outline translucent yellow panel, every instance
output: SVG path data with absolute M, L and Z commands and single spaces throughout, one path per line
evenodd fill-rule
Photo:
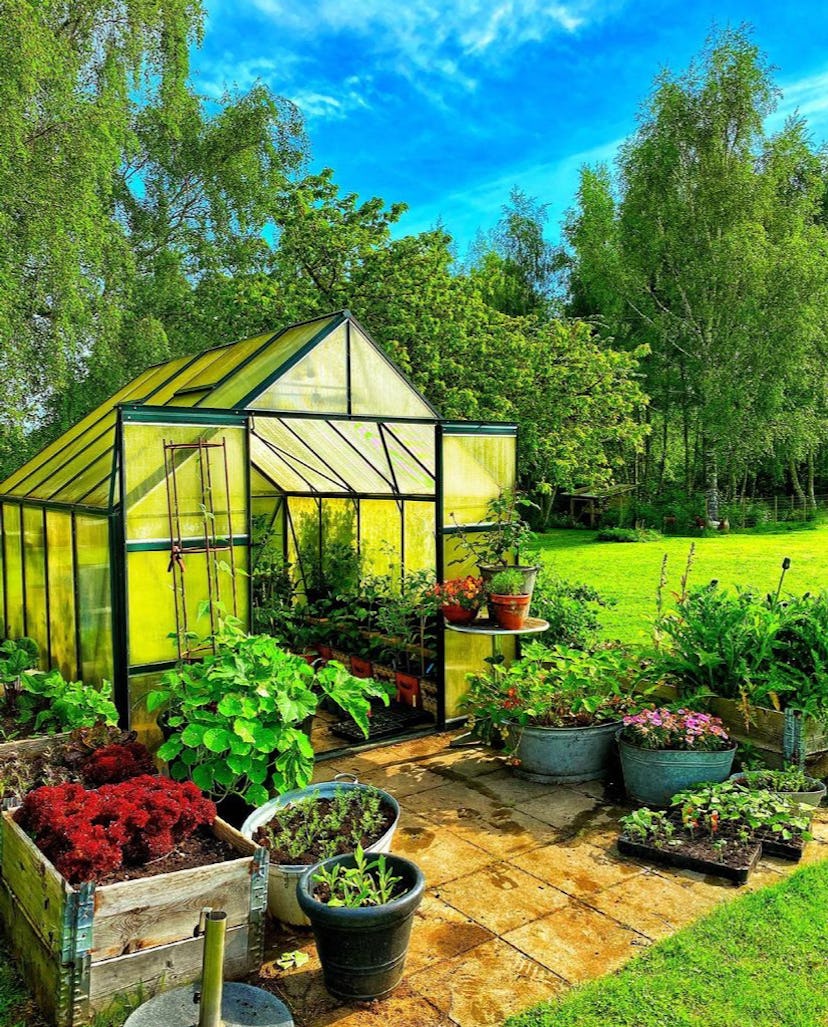
M 80 454 L 73 462 L 75 477 L 53 493 L 50 498 L 55 501 L 66 503 L 82 502 L 87 506 L 89 497 L 93 494 L 108 496 L 113 470 L 113 452 L 109 447 L 103 455 L 89 463 L 84 455 Z
M 261 472 L 278 485 L 282 491 L 301 492 L 308 492 L 313 491 L 308 478 L 311 476 L 306 477 L 282 456 L 275 451 L 261 438 L 256 434 L 250 434 L 250 450 L 251 460 L 255 468 L 259 468 Z
M 363 559 L 365 573 L 380 574 L 399 573 L 401 561 L 401 515 L 398 503 L 392 500 L 360 500 L 360 549 Z
M 404 494 L 416 494 L 433 495 L 435 491 L 435 483 L 433 475 L 391 432 L 385 431 L 384 434 L 395 477 L 399 491 Z M 418 426 L 423 434 L 431 437 L 433 449 L 433 429 L 429 426 Z M 423 447 L 422 440 L 419 448 Z
M 308 525 L 319 522 L 320 508 L 317 501 L 300 497 L 290 497 L 287 501 L 288 516 L 287 535 L 288 544 L 287 549 L 288 561 L 291 566 L 294 583 L 300 592 L 304 592 L 304 574 L 310 577 L 313 572 L 313 563 L 318 560 L 318 545 L 308 554 L 310 531 Z M 309 562 L 306 568 L 300 561 L 300 538 L 302 542 L 302 547 L 305 551 L 305 560 Z
M 353 414 L 396 417 L 435 417 L 434 413 L 411 385 L 407 383 L 393 365 L 381 355 L 375 347 L 355 325 L 350 324 L 351 401 Z
M 373 493 L 393 493 L 393 482 L 378 426 L 374 423 L 327 422 L 320 420 L 284 418 L 284 422 L 296 435 L 285 435 L 284 445 L 293 447 L 292 451 L 305 459 L 327 475 L 356 492 Z M 336 490 L 332 483 L 319 489 L 327 491 Z M 257 424 L 261 425 L 268 419 L 258 418 Z
M 114 442 L 114 432 L 116 417 L 114 412 L 105 416 L 99 424 L 70 443 L 58 454 L 46 462 L 33 474 L 20 485 L 21 490 L 35 497 L 47 499 L 59 492 L 70 480 L 83 472 L 86 467 L 106 453 L 111 453 Z
M 146 699 L 149 693 L 161 687 L 162 672 L 129 675 L 129 728 L 137 732 L 139 741 L 146 745 L 154 752 L 164 740 L 156 720 L 157 714 L 147 712 Z
M 246 431 L 240 427 L 176 426 L 129 423 L 124 425 L 124 438 L 126 489 L 126 533 L 129 540 L 170 540 L 170 511 L 173 516 L 173 534 L 192 540 L 203 538 L 206 528 L 212 536 L 225 540 L 230 534 L 245 535 L 247 530 L 246 466 L 247 462 Z M 191 447 L 200 440 L 213 445 L 208 449 L 186 448 L 168 453 L 169 483 L 165 468 L 164 442 Z
M 86 683 L 98 684 L 104 678 L 111 680 L 113 676 L 113 652 L 108 518 L 76 514 L 77 553 L 78 564 L 76 570 L 78 582 L 82 677 Z
M 478 574 L 476 558 L 464 550 L 454 535 L 444 535 L 444 576 L 446 580 L 465 576 Z M 478 538 L 477 533 L 472 538 Z
M 288 329 L 243 365 L 225 382 L 220 384 L 203 399 L 197 405 L 215 408 L 228 409 L 237 407 L 271 375 L 276 372 L 318 334 L 323 332 L 336 321 L 336 316 L 322 318 Z
M 460 709 L 460 701 L 468 689 L 466 673 L 484 671 L 487 666 L 485 659 L 493 655 L 492 639 L 488 636 L 464 634 L 447 629 L 444 634 L 445 648 L 445 691 L 446 717 L 450 718 L 465 715 L 466 711 Z M 515 654 L 515 644 L 513 638 L 505 636 L 500 643 L 500 650 L 508 661 L 513 659 Z
M 290 411 L 347 413 L 347 364 L 345 338 L 346 328 L 342 324 L 247 405 L 255 409 Z
M 257 466 L 251 466 L 250 481 L 251 495 L 254 497 L 258 495 L 271 496 L 281 491 L 271 480 L 258 470 Z M 252 439 L 251 441 L 251 455 L 252 453 Z
M 58 668 L 66 679 L 74 679 L 78 674 L 74 588 L 74 568 L 72 546 L 71 516 L 68 512 L 48 510 L 46 514 L 47 562 L 49 590 L 49 599 L 51 666 Z
M 490 499 L 496 497 L 502 488 L 514 488 L 516 480 L 516 440 L 514 436 L 494 435 L 445 435 L 443 445 L 444 508 L 444 524 L 451 525 L 455 519 L 459 524 L 473 524 L 485 520 L 486 506 Z
M 41 666 L 45 669 L 48 663 L 48 629 L 45 565 L 45 539 L 43 511 L 40 507 L 23 506 L 23 529 L 24 585 L 25 592 L 26 633 L 37 642 L 41 652 Z
M 307 422 L 303 420 L 285 421 L 275 418 L 256 418 L 256 434 L 268 443 L 270 448 L 280 460 L 291 469 L 297 478 L 306 483 L 298 490 L 305 491 L 348 491 L 347 483 L 337 470 L 335 461 L 330 453 L 321 454 L 305 440 L 308 433 Z M 281 486 L 283 479 L 277 478 Z M 286 487 L 287 492 L 295 490 Z
M 435 426 L 396 422 L 386 422 L 386 432 L 409 451 L 412 456 L 424 467 L 432 477 L 435 473 Z
M 275 333 L 271 331 L 239 342 L 205 352 L 206 361 L 197 369 L 189 370 L 183 374 L 178 389 L 210 389 L 221 379 L 271 339 Z
M 436 566 L 435 531 L 436 527 L 435 504 L 429 503 L 406 501 L 404 505 L 405 545 L 405 569 L 411 571 L 427 569 L 433 572 Z
M 168 373 L 166 364 L 161 367 L 149 369 L 84 418 L 73 427 L 44 449 L 34 458 L 0 484 L 0 493 L 10 492 L 25 478 L 44 462 L 61 453 L 67 448 L 71 441 L 90 429 L 118 403 L 142 399 L 153 381 Z
M 21 518 L 20 507 L 14 504 L 4 503 L 2 510 L 3 514 L 5 587 L 6 598 L 5 607 L 6 628 L 5 633 L 8 638 L 17 638 L 24 635 L 23 569 L 22 555 Z

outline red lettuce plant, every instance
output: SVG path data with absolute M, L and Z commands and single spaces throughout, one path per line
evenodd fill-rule
M 140 865 L 167 854 L 199 827 L 211 824 L 215 817 L 215 804 L 204 798 L 193 782 L 177 782 L 158 776 L 143 775 L 117 784 L 105 785 L 97 790 L 87 790 L 78 784 L 65 784 L 37 789 L 27 795 L 17 815 L 18 822 L 32 837 L 61 874 L 71 883 L 99 879 L 125 865 Z
M 156 767 L 152 757 L 144 744 L 133 741 L 108 745 L 94 749 L 81 765 L 80 770 L 84 783 L 89 787 L 95 787 L 106 784 L 114 784 L 139 776 L 156 774 Z

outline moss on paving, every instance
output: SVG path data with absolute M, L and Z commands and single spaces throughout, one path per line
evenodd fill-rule
M 828 1021 L 828 860 L 799 871 L 783 882 L 723 905 L 708 916 L 637 957 L 618 973 L 583 987 L 563 1002 L 538 1006 L 506 1021 L 508 1027 L 824 1027 Z
M 762 591 L 776 591 L 783 557 L 791 557 L 792 566 L 785 579 L 785 590 L 796 594 L 828 588 L 828 524 L 806 530 L 718 535 L 696 539 L 666 536 L 655 541 L 629 544 L 595 542 L 596 532 L 581 530 L 558 530 L 539 536 L 542 557 L 561 577 L 590 584 L 615 604 L 600 614 L 604 636 L 632 643 L 647 642 L 655 610 L 655 597 L 663 554 L 668 553 L 668 583 L 664 601 L 671 602 L 670 592 L 677 591 L 691 542 L 695 542 L 696 556 L 690 580 L 691 585 L 703 585 L 716 578 L 724 585 L 752 586 Z

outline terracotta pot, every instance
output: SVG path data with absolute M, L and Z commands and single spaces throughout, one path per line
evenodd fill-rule
M 471 623 L 477 615 L 479 608 L 471 610 L 464 608 L 457 604 L 446 604 L 441 607 L 442 614 L 450 624 L 459 625 L 467 625 Z
M 371 678 L 373 672 L 372 661 L 359 656 L 351 655 L 350 660 L 350 671 L 353 676 L 362 679 Z
M 528 612 L 531 597 L 527 595 L 501 595 L 491 594 L 488 600 L 489 609 L 498 625 L 502 630 L 520 630 L 525 622 Z
M 419 678 L 415 675 L 397 671 L 395 675 L 395 680 L 397 688 L 396 699 L 399 702 L 404 703 L 413 707 L 419 707 L 420 703 L 420 687 Z
M 332 650 L 330 646 L 321 644 L 317 644 L 316 648 L 319 655 L 323 660 L 330 660 L 332 657 Z

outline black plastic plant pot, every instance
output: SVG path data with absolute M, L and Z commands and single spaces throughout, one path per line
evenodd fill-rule
M 390 854 L 385 856 L 386 864 L 393 874 L 401 879 L 398 889 L 406 889 L 403 894 L 384 905 L 354 909 L 327 905 L 314 897 L 315 884 L 313 877 L 321 867 L 328 869 L 338 863 L 354 867 L 354 855 L 339 856 L 307 869 L 298 882 L 297 895 L 300 906 L 311 923 L 327 989 L 334 996 L 350 1000 L 369 1001 L 386 995 L 398 985 L 402 977 L 414 916 L 425 890 L 425 879 L 421 870 L 410 860 Z

